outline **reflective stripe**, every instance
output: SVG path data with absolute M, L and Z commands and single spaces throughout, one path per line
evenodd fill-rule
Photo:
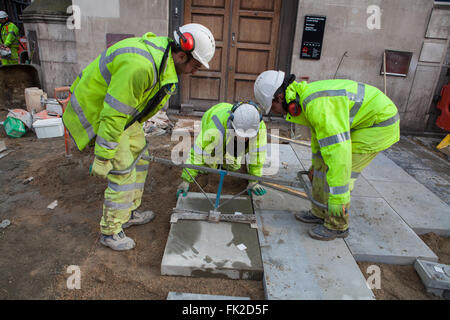
M 321 148 L 331 145 L 343 142 L 350 139 L 350 132 L 347 131 L 347 132 L 342 133 L 332 136 L 318 140 L 319 144 Z
M 349 191 L 349 185 L 345 185 L 345 186 L 332 187 L 328 187 L 329 193 L 334 195 L 343 194 Z
M 148 45 L 149 45 L 155 49 L 162 51 L 164 53 L 166 48 L 160 47 L 153 43 L 147 40 L 144 40 L 144 42 Z
M 205 151 L 199 147 L 194 143 L 194 144 L 193 148 L 195 153 L 199 155 L 203 155 L 207 156 L 211 155 L 209 154 Z
M 149 165 L 147 164 L 145 165 L 137 165 L 136 167 L 136 171 L 139 172 L 143 172 L 148 171 L 148 167 Z
M 128 105 L 121 102 L 108 93 L 107 93 L 105 97 L 104 101 L 108 103 L 110 107 L 111 107 L 117 111 L 123 113 L 127 115 L 133 115 L 139 111 Z
M 133 205 L 133 203 L 118 203 L 110 201 L 105 200 L 104 202 L 104 206 L 110 209 L 121 210 L 125 210 L 131 208 Z
M 98 145 L 104 148 L 109 150 L 113 150 L 117 148 L 118 144 L 117 142 L 111 142 L 106 140 L 98 135 L 97 134 L 96 142 Z
M 326 174 L 324 172 L 320 171 L 314 170 L 314 177 L 316 177 L 320 179 L 325 180 L 326 176 Z
M 108 183 L 108 187 L 113 190 L 117 192 L 130 191 L 136 190 L 135 189 L 135 183 L 122 185 L 119 185 L 115 183 L 109 181 Z
M 360 175 L 362 173 L 358 172 L 352 172 L 351 175 L 352 180 L 353 179 L 357 179 Z
M 313 100 L 320 97 L 330 97 L 343 96 L 347 96 L 347 91 L 343 89 L 339 90 L 329 90 L 319 91 L 314 93 L 310 95 L 306 98 L 304 99 L 303 104 L 304 110 L 306 110 L 307 104 Z
M 106 51 L 103 51 L 101 55 L 101 57 L 99 61 L 99 69 L 102 76 L 107 84 L 108 86 L 110 83 L 111 79 L 111 75 L 109 70 L 107 67 L 107 63 L 112 62 L 108 60 L 106 56 Z
M 256 149 L 251 150 L 250 152 L 262 152 L 267 151 L 267 145 L 265 145 Z
M 157 78 L 155 63 L 153 57 L 149 52 L 139 48 L 133 47 L 127 47 L 123 48 L 120 48 L 111 53 L 109 56 L 105 56 L 107 51 L 102 52 L 99 64 L 100 71 L 106 83 L 109 85 L 111 80 L 111 74 L 108 68 L 107 69 L 107 64 L 112 62 L 118 55 L 130 53 L 138 54 L 144 57 L 151 62 L 153 66 L 153 70 L 154 74 L 152 88 L 156 84 Z
M 312 153 L 312 159 L 323 159 L 322 155 L 321 155 L 320 151 L 317 153 Z
M 397 113 L 396 115 L 384 121 L 377 124 L 375 124 L 371 127 L 383 127 L 388 126 L 393 124 L 399 120 L 399 114 Z
M 350 125 L 352 124 L 355 116 L 359 110 L 363 103 L 365 94 L 365 85 L 361 83 L 358 83 L 357 96 L 356 94 L 355 102 L 351 110 L 350 111 Z
M 92 125 L 90 124 L 85 116 L 83 111 L 76 97 L 75 92 L 71 95 L 71 96 L 70 100 L 72 107 L 78 118 L 81 124 L 86 131 L 89 139 L 90 140 L 94 138 L 96 134 L 94 132 Z
M 144 189 L 144 187 L 145 183 L 135 183 L 123 185 L 119 185 L 115 183 L 109 181 L 108 183 L 108 187 L 114 191 L 119 192 L 124 192 L 129 191 L 140 190 Z
M 213 121 L 216 126 L 216 127 L 222 134 L 223 137 L 225 134 L 225 129 L 220 121 L 216 115 L 215 114 L 212 118 Z

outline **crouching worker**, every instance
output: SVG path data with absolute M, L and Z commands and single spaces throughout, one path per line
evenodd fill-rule
M 174 38 L 158 37 L 150 32 L 141 37 L 131 38 L 120 41 L 108 48 L 83 70 L 71 87 L 71 99 L 63 116 L 63 121 L 80 151 L 90 144 L 95 144 L 95 158 L 89 174 L 109 180 L 104 194 L 103 213 L 100 224 L 101 234 L 100 243 L 114 250 L 128 250 L 135 247 L 135 241 L 124 234 L 123 228 L 150 222 L 155 216 L 152 211 L 137 211 L 141 203 L 149 162 L 138 158 L 139 154 L 148 155 L 142 124 L 158 112 L 175 92 L 179 76 L 183 74 L 193 74 L 201 67 L 209 68 L 208 64 L 215 52 L 215 41 L 210 31 L 204 26 L 197 24 L 187 24 L 176 30 Z
M 311 211 L 304 211 L 296 214 L 296 218 L 305 223 L 319 224 L 308 231 L 311 237 L 320 240 L 331 240 L 337 238 L 344 238 L 348 235 L 350 196 L 355 181 L 362 171 L 375 157 L 379 152 L 388 148 L 399 140 L 400 135 L 398 110 L 394 103 L 378 89 L 369 85 L 349 80 L 323 80 L 310 83 L 294 81 L 295 75 L 285 76 L 284 71 L 264 71 L 256 80 L 254 90 L 257 101 L 269 112 L 286 115 L 286 120 L 310 127 L 311 131 L 312 166 L 309 172 L 312 177 L 312 194 L 315 200 L 328 205 L 328 210 L 323 210 L 313 205 Z
M 230 171 L 236 171 L 240 169 L 245 160 L 247 153 L 249 157 L 247 169 L 248 174 L 260 177 L 262 174 L 263 165 L 265 161 L 267 144 L 266 126 L 262 118 L 262 114 L 260 108 L 253 102 L 249 101 L 247 102 L 241 102 L 234 105 L 227 103 L 220 103 L 212 107 L 203 115 L 201 125 L 201 131 L 194 143 L 186 163 L 201 166 L 206 166 L 217 169 L 220 168 Z M 196 170 L 184 168 L 181 178 L 184 181 L 178 186 L 176 197 L 178 198 L 180 194 L 186 196 L 190 185 L 199 172 Z M 252 192 L 256 195 L 260 196 L 265 194 L 266 190 L 256 181 L 249 181 L 248 188 L 249 196 Z

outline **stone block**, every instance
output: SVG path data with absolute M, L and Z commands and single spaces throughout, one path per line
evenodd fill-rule
M 388 204 L 384 199 L 380 198 L 360 197 L 352 196 L 350 215 L 350 234 L 345 240 L 356 261 L 363 261 L 390 264 L 413 264 L 417 258 L 421 258 L 431 261 L 437 261 L 438 258 L 431 250 Z
M 259 226 L 258 230 L 264 269 L 264 281 L 266 299 L 299 300 L 322 300 L 335 299 L 339 300 L 356 299 L 374 299 L 374 295 L 367 285 L 365 279 L 342 238 L 327 242 L 315 240 L 308 235 L 308 231 L 311 226 L 296 220 L 292 214 L 280 211 L 255 210 Z
M 450 236 L 450 207 L 433 193 L 417 181 L 412 183 L 385 181 L 379 181 L 371 180 L 370 183 L 387 202 L 418 235 L 431 232 L 444 236 Z
M 250 228 L 250 224 L 224 222 L 212 223 L 204 221 L 180 220 L 171 226 L 161 266 L 161 275 L 226 278 L 233 279 L 244 279 L 261 280 L 263 271 L 258 239 L 257 230 Z M 184 209 L 209 210 L 210 205 L 203 195 L 198 193 L 188 193 L 187 197 L 180 197 L 177 205 L 177 209 Z M 223 214 L 230 214 L 238 211 L 244 214 L 253 213 L 250 200 L 245 197 L 241 197 L 220 209 Z M 233 196 L 222 196 L 224 202 Z M 207 194 L 214 200 L 214 194 Z

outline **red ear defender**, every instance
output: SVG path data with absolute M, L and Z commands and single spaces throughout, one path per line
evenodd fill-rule
M 191 52 L 194 50 L 195 44 L 194 39 L 191 33 L 185 32 L 186 33 L 181 33 L 179 30 L 178 33 L 180 38 L 179 40 L 181 49 L 186 52 Z
M 296 94 L 296 100 L 293 101 L 288 104 L 288 112 L 291 116 L 295 117 L 300 115 L 302 110 L 301 109 L 299 102 L 299 96 L 300 95 Z
M 293 102 L 291 102 L 288 106 L 288 111 L 291 116 L 296 117 L 300 115 L 301 113 L 301 109 L 297 102 L 295 101 Z

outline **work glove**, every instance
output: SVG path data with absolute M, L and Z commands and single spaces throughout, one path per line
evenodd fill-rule
M 185 181 L 183 181 L 178 187 L 176 195 L 177 200 L 179 196 L 182 192 L 184 198 L 185 196 L 186 198 L 187 193 L 189 190 L 189 183 Z
M 248 195 L 250 196 L 252 192 L 256 195 L 259 196 L 266 194 L 266 189 L 260 185 L 257 181 L 249 181 L 249 183 L 247 189 Z
M 328 203 L 328 212 L 330 216 L 340 217 L 343 216 L 346 211 L 345 204 L 336 204 Z
M 93 176 L 101 177 L 102 178 L 106 178 L 109 172 L 113 167 L 113 166 L 110 161 L 111 160 L 100 160 L 99 158 L 95 157 L 94 161 L 90 167 L 89 170 L 89 174 Z
M 314 168 L 312 165 L 308 171 L 308 177 L 311 183 L 312 183 L 314 172 Z

